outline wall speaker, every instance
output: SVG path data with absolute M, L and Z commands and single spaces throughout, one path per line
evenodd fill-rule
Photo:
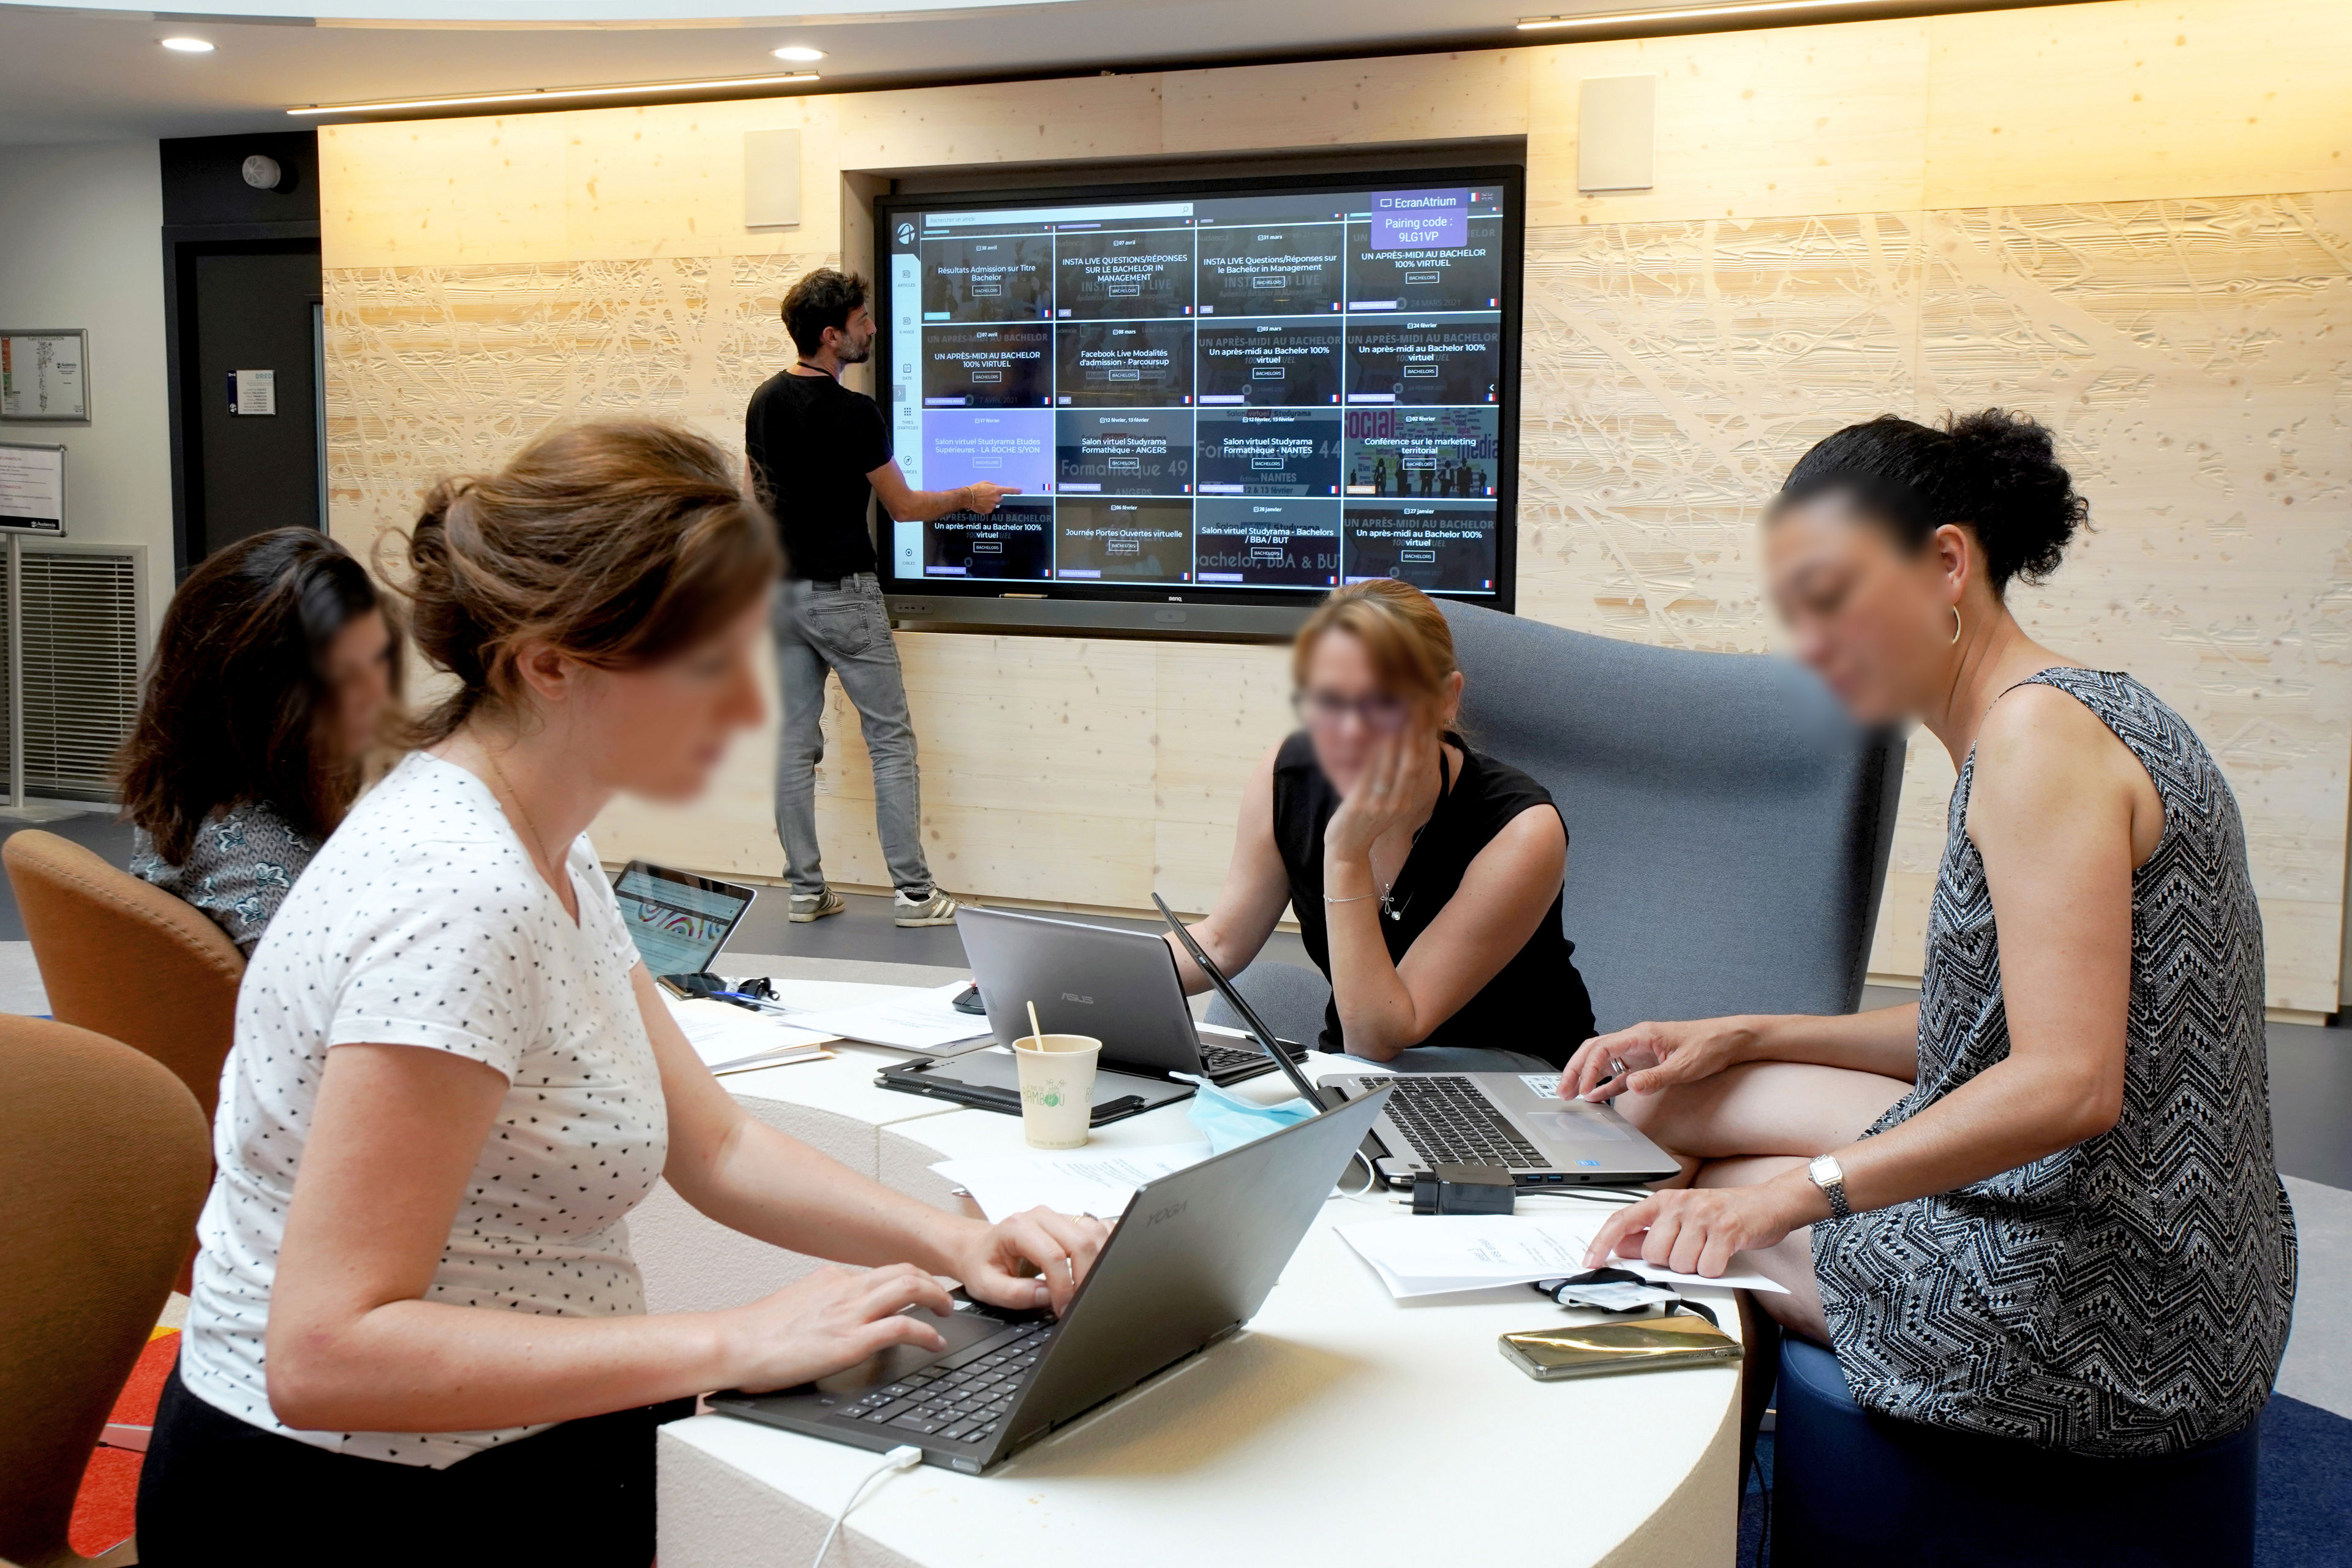
M 1654 187 L 1656 75 L 1584 79 L 1580 88 L 1578 151 L 1580 192 L 1644 191 Z
M 794 226 L 802 223 L 801 130 L 795 129 L 745 132 L 743 152 L 744 225 L 748 228 Z

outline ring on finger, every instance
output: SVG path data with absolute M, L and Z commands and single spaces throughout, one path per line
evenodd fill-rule
M 1612 1057 L 1610 1061 L 1612 1076 L 1622 1077 L 1626 1073 L 1627 1069 L 1621 1058 Z

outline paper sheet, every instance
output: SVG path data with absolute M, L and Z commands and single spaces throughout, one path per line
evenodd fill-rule
M 1204 1141 L 1116 1150 L 1097 1149 L 952 1159 L 933 1163 L 929 1169 L 968 1192 L 992 1222 L 1040 1205 L 1060 1212 L 1111 1218 L 1121 1214 L 1139 1185 L 1210 1157 L 1210 1145 Z
M 991 1027 L 984 1016 L 961 1013 L 952 1007 L 953 998 L 968 988 L 970 981 L 959 981 L 933 988 L 906 988 L 896 997 L 848 1006 L 792 1015 L 792 1023 L 797 1026 L 869 1044 L 919 1052 L 934 1051 L 988 1035 Z
M 1397 1299 L 1404 1299 L 1570 1276 L 1586 1271 L 1585 1252 L 1609 1215 L 1598 1207 L 1590 1215 L 1428 1215 L 1379 1220 L 1337 1226 L 1338 1232 L 1377 1271 Z M 1717 1279 L 1681 1273 L 1634 1259 L 1612 1258 L 1607 1263 L 1660 1283 L 1753 1289 L 1785 1293 L 1784 1288 L 1757 1273 L 1729 1274 Z
M 684 1000 L 665 996 L 666 1003 L 698 1057 L 715 1074 L 786 1064 L 793 1060 L 818 1059 L 828 1054 L 821 1049 L 833 1037 L 772 1020 L 730 1004 L 703 1000 Z

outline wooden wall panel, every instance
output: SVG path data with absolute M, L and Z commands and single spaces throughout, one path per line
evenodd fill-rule
M 572 125 L 565 140 L 564 197 L 569 259 L 630 259 L 663 256 L 779 256 L 840 249 L 835 206 L 824 198 L 835 184 L 831 106 L 819 100 L 789 98 L 695 105 L 684 115 L 672 109 L 637 108 L 615 112 L 625 119 Z M 743 137 L 746 131 L 803 130 L 803 221 L 798 227 L 750 230 L 743 226 Z
M 943 165 L 1071 162 L 1155 155 L 1162 150 L 1160 77 L 1143 74 L 845 95 L 834 100 L 839 119 L 838 166 L 849 169 L 897 171 Z
M 767 258 L 656 258 L 640 260 L 328 268 L 326 274 L 331 505 L 335 533 L 364 550 L 383 528 L 405 524 L 434 478 L 491 468 L 532 435 L 558 421 L 605 415 L 677 418 L 739 449 L 743 409 L 751 392 L 790 355 L 777 307 L 792 279 L 829 258 L 790 254 Z
M 2352 729 L 2352 195 L 1964 209 L 1927 214 L 1920 399 L 1924 410 L 2001 404 L 2029 411 L 2056 429 L 2064 456 L 2093 506 L 2094 529 L 2048 585 L 2012 592 L 2019 616 L 2052 645 L 2099 667 L 2129 668 L 2187 715 L 2226 769 L 2245 816 L 2278 1006 L 2332 1011 L 2346 847 L 2347 738 Z
M 1906 210 L 1920 204 L 1929 55 L 1927 25 L 1916 20 L 1572 45 L 1529 51 L 1529 222 L 1538 226 L 1679 218 L 1754 217 Z M 1585 195 L 1578 192 L 1576 146 L 1580 83 L 1589 77 L 1657 75 L 1655 186 L 1650 191 Z
M 1519 594 L 1521 613 L 1579 629 L 1678 646 L 1754 653 L 1769 646 L 1755 539 L 1756 510 L 1808 443 L 1841 425 L 1913 405 L 1921 260 L 1916 225 L 1906 214 L 1547 226 L 1528 235 L 1522 376 Z
M 1287 649 L 1264 647 L 1207 647 L 1161 643 L 1155 662 L 1156 887 L 1173 907 L 1189 911 L 1205 911 L 1224 879 L 1242 799 L 1260 759 L 1293 727 Z
M 1935 18 L 1924 205 L 1937 207 L 2137 200 L 2189 195 L 2223 196 L 2352 187 L 2352 5 L 2310 0 L 2230 0 L 2225 4 L 2133 0 L 2129 2 Z
M 744 398 L 789 353 L 774 306 L 805 268 L 861 253 L 864 194 L 891 172 L 974 163 L 1056 163 L 1526 135 L 1531 198 L 1522 433 L 1521 611 L 1559 624 L 1674 645 L 1762 651 L 1776 638 L 1756 581 L 1754 509 L 1810 441 L 1853 417 L 2004 401 L 2053 422 L 2093 497 L 2100 529 L 2057 580 L 2018 604 L 2055 645 L 2139 672 L 2199 724 L 2239 788 L 2269 926 L 2273 1002 L 2314 1010 L 2335 1003 L 2352 733 L 2352 536 L 2347 375 L 2347 102 L 2352 100 L 2352 8 L 2321 0 L 2118 0 L 2044 10 L 1387 59 L 321 130 L 333 528 L 355 543 L 407 517 L 433 476 L 489 466 L 549 421 L 609 411 L 673 416 L 734 444 Z M 1155 886 L 1193 909 L 1214 894 L 1247 768 L 1287 723 L 1279 650 L 928 636 L 901 638 L 926 753 L 926 838 L 950 887 L 1041 901 L 1138 908 Z M 747 738 L 710 802 L 687 814 L 616 806 L 603 847 L 758 876 L 781 869 L 768 812 L 771 737 Z M 1660 74 L 1657 188 L 1588 199 L 1575 191 L 1575 100 L 1587 76 Z M 1913 973 L 1950 767 L 1931 742 L 1915 745 L 1875 968 Z M 837 880 L 880 883 L 862 750 L 835 698 L 819 809 Z M 740 228 L 741 132 L 799 123 L 810 221 L 787 232 Z
M 357 266 L 438 266 L 572 259 L 563 202 L 562 174 L 571 115 L 544 113 L 371 125 L 325 126 L 319 130 L 322 267 L 330 269 Z
M 1162 76 L 1164 148 L 1168 153 L 1316 146 L 1363 147 L 1416 142 L 1518 137 L 1528 129 L 1528 50 L 1499 50 L 1387 58 L 1171 72 Z

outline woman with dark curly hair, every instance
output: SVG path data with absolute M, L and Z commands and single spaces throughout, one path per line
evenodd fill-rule
M 1758 1301 L 1791 1331 L 1832 1347 L 1855 1401 L 1887 1415 L 2090 1456 L 2155 1456 L 2200 1446 L 2244 1427 L 2264 1405 L 2285 1344 L 2296 1269 L 2294 1219 L 2273 1163 L 2266 1081 L 2263 934 L 2237 804 L 2219 765 L 2182 717 L 2129 675 L 2090 668 L 2034 641 L 2003 602 L 2007 583 L 2050 574 L 2087 513 L 2042 426 L 1992 409 L 1932 429 L 1892 416 L 1838 431 L 1799 461 L 1766 515 L 1769 588 L 1803 658 L 1864 722 L 1917 719 L 1946 746 L 1958 770 L 1916 1005 L 1840 1017 L 1752 1016 L 1642 1025 L 1589 1040 L 1568 1065 L 1561 1091 L 1608 1100 L 1695 1170 L 1695 1181 L 1613 1215 L 1593 1247 L 1719 1276 L 1735 1252 L 1789 1289 Z
M 367 572 L 341 545 L 314 529 L 287 528 L 248 536 L 211 555 L 182 584 L 163 619 L 139 718 L 117 767 L 126 815 L 137 828 L 131 872 L 205 910 L 249 959 L 283 898 L 357 795 L 362 765 L 399 687 L 400 647 Z

